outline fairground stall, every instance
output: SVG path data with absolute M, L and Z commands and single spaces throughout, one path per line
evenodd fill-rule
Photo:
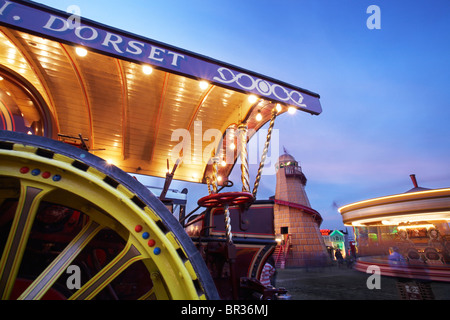
M 355 267 L 362 272 L 366 272 L 370 266 L 379 266 L 382 275 L 392 276 L 400 278 L 450 282 L 450 188 L 436 189 L 423 188 L 418 186 L 415 175 L 411 175 L 414 187 L 406 192 L 398 194 L 356 202 L 339 208 L 345 225 L 353 226 L 357 249 L 358 259 Z
M 265 262 L 276 246 L 273 224 L 273 201 L 255 200 L 275 119 L 290 109 L 317 115 L 321 113 L 319 95 L 253 72 L 28 1 L 0 1 L 0 298 L 7 299 L 209 299 L 283 298 L 287 295 L 284 289 L 263 287 L 258 279 Z M 171 211 L 176 201 L 185 208 L 185 198 L 175 199 L 170 196 L 170 183 L 173 179 L 208 185 L 208 192 L 199 199 L 195 214 L 181 211 L 176 218 Z M 269 123 L 266 142 L 255 181 L 249 181 L 247 142 L 265 123 Z M 165 187 L 154 194 L 130 174 L 136 174 L 165 178 Z M 232 182 L 227 178 L 239 158 L 241 180 Z M 233 184 L 243 191 L 222 190 Z

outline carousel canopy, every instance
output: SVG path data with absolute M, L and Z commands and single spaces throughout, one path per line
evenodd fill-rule
M 0 129 L 23 131 L 81 145 L 127 172 L 164 177 L 168 168 L 178 164 L 174 179 L 203 183 L 210 170 L 210 156 L 215 155 L 224 158 L 235 139 L 234 131 L 244 122 L 249 130 L 248 139 L 271 118 L 272 110 L 277 109 L 279 114 L 293 108 L 315 115 L 322 113 L 318 94 L 210 58 L 119 30 L 29 1 L 0 1 Z M 238 156 L 232 147 L 232 156 L 221 165 L 219 174 L 227 177 Z

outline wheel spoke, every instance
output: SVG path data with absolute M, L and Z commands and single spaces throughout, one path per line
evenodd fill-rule
M 8 299 L 12 291 L 20 266 L 35 216 L 41 200 L 53 188 L 28 181 L 21 180 L 21 191 L 14 219 L 10 231 L 0 262 L 0 299 Z
M 144 258 L 135 246 L 129 242 L 121 252 L 107 265 L 74 294 L 68 299 L 73 300 L 89 300 L 93 298 L 121 273 L 124 270 L 133 263 Z
M 141 296 L 138 300 L 155 300 L 156 298 L 155 290 L 154 289 L 156 288 L 153 288 L 151 289 L 145 294 Z
M 194 245 L 177 221 L 157 198 L 152 195 L 143 185 L 118 168 L 112 167 L 101 159 L 87 152 L 41 137 L 3 131 L 0 135 L 0 204 L 5 210 L 0 213 L 2 233 L 0 252 L 0 299 L 20 298 L 26 300 L 42 299 L 50 293 L 63 297 L 66 290 L 59 291 L 58 285 L 71 264 L 81 263 L 83 272 L 76 280 L 84 279 L 81 287 L 68 298 L 73 300 L 114 298 L 125 299 L 199 299 L 219 297 L 207 267 Z M 44 203 L 80 212 L 80 217 L 50 213 L 36 217 Z M 97 223 L 86 226 L 80 233 L 78 227 L 87 220 Z M 101 251 L 98 261 L 88 254 Z M 114 295 L 109 295 L 105 292 L 108 287 L 114 288 Z M 27 286 L 18 293 L 19 282 Z
M 170 298 L 168 292 L 161 275 L 159 272 L 152 272 L 151 277 L 154 289 L 157 294 L 157 299 L 160 300 L 169 300 Z
M 39 276 L 27 289 L 19 298 L 19 300 L 25 300 L 40 299 L 56 281 L 59 277 L 67 268 L 82 250 L 90 241 L 103 227 L 94 221 L 90 221 L 71 242 L 46 269 Z

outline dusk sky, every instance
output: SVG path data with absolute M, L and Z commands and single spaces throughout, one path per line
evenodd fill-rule
M 306 190 L 313 208 L 320 212 L 324 219 L 321 228 L 344 229 L 337 207 L 353 202 L 375 197 L 405 192 L 413 187 L 409 175 L 415 173 L 420 186 L 430 188 L 450 187 L 450 0 L 413 1 L 394 0 L 243 0 L 212 1 L 208 0 L 133 0 L 129 1 L 105 0 L 40 0 L 43 4 L 65 11 L 71 5 L 79 6 L 83 17 L 241 67 L 320 94 L 323 113 L 317 116 L 299 112 L 294 115 L 284 114 L 278 118 L 275 127 L 279 133 L 279 153 L 283 153 L 283 147 L 298 160 L 308 180 Z M 175 182 L 172 187 L 177 188 L 190 187 L 188 211 L 195 208 L 197 198 L 206 194 L 207 186 Z M 275 175 L 263 175 L 258 198 L 267 198 L 275 194 Z M 367 10 L 372 4 L 379 8 L 379 17 Z M 378 21 L 380 29 L 368 29 L 367 20 L 370 25 Z M 234 183 L 240 188 L 239 178 L 234 171 Z M 257 166 L 252 166 L 251 184 Z

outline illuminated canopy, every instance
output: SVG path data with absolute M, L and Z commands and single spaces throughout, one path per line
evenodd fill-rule
M 0 1 L 0 72 L 2 76 L 20 84 L 33 98 L 15 100 L 21 115 L 28 122 L 38 121 L 40 131 L 32 130 L 34 134 L 40 134 L 54 139 L 81 136 L 90 151 L 128 172 L 162 177 L 166 175 L 168 159 L 172 167 L 179 156 L 185 157 L 176 170 L 175 179 L 204 183 L 209 170 L 208 160 L 212 153 L 217 154 L 227 146 L 227 129 L 236 129 L 239 124 L 246 123 L 250 133 L 249 138 L 270 119 L 272 110 L 278 106 L 279 114 L 294 108 L 315 115 L 322 113 L 318 94 L 187 51 L 106 26 L 28 1 Z M 220 168 L 220 175 L 227 177 L 236 159 L 235 153 L 232 160 Z M 172 153 L 181 140 L 187 143 L 182 155 Z M 205 148 L 212 145 L 211 150 L 205 157 Z M 13 115 L 2 106 L 3 114 Z
M 350 204 L 339 208 L 339 211 L 342 215 L 343 221 L 345 225 L 361 226 L 380 225 L 395 225 L 428 221 L 450 221 L 450 188 L 434 189 L 410 192 L 366 200 Z

